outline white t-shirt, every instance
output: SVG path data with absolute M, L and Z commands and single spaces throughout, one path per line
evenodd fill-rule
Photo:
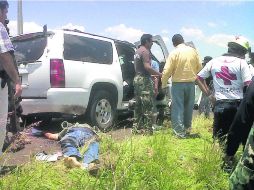
M 251 82 L 251 75 L 249 67 L 247 63 L 244 59 L 236 58 L 238 57 L 226 56 L 220 56 L 220 57 L 212 59 L 211 61 L 207 63 L 205 67 L 198 73 L 198 77 L 205 79 L 211 76 L 213 77 L 213 81 L 215 93 L 215 96 L 216 100 L 222 100 L 229 99 L 227 100 L 242 99 L 243 97 L 243 86 Z
M 10 39 L 6 30 L 5 26 L 0 22 L 0 53 L 7 53 L 5 52 L 13 51 L 14 49 Z M 0 71 L 4 70 L 3 69 L 1 62 L 0 63 Z
M 252 64 L 249 64 L 249 68 L 251 73 L 252 78 L 254 75 L 254 68 Z

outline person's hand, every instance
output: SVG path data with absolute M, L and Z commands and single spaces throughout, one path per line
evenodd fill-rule
M 165 87 L 161 89 L 162 93 L 165 95 L 167 95 L 168 91 L 168 87 Z
M 22 88 L 20 83 L 17 83 L 15 86 L 15 92 L 14 97 L 17 98 L 21 96 L 22 92 Z
M 216 101 L 216 100 L 215 96 L 212 94 L 211 93 L 208 97 L 209 101 L 214 105 Z

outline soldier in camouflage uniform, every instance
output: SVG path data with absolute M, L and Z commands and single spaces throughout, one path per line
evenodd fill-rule
M 237 165 L 233 173 L 231 174 L 229 182 L 230 188 L 230 189 L 235 190 L 247 190 L 245 189 L 253 190 L 254 188 L 254 129 L 252 128 L 249 134 L 248 140 L 246 145 L 245 148 L 243 155 Z
M 134 59 L 134 62 L 136 75 L 134 79 L 134 90 L 136 102 L 135 107 L 134 116 L 133 133 L 145 133 L 152 134 L 153 130 L 152 129 L 154 98 L 154 90 L 152 81 L 151 76 L 153 75 L 161 77 L 161 73 L 154 70 L 151 66 L 151 54 L 150 50 L 153 43 L 152 39 L 152 35 L 148 34 L 143 34 L 141 38 L 141 45 L 136 52 Z

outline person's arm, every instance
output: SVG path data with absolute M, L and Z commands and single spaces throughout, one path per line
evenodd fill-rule
M 206 86 L 206 82 L 205 79 L 210 77 L 211 75 L 211 70 L 212 62 L 210 62 L 205 65 L 205 66 L 197 75 L 196 81 L 195 81 L 196 83 L 199 87 L 203 93 L 204 95 L 208 96 L 210 101 L 214 104 L 216 100 L 214 96 L 211 92 L 207 85 Z
M 44 133 L 44 136 L 48 139 L 53 140 L 57 140 L 55 141 L 60 140 L 59 137 L 58 133 L 52 133 L 46 132 L 48 133 Z
M 150 51 L 149 53 L 149 51 L 145 51 L 142 53 L 143 61 L 144 69 L 151 75 L 155 75 L 161 77 L 161 74 L 162 73 L 158 72 L 151 67 Z
M 207 86 L 205 80 L 199 77 L 198 76 L 195 82 L 196 82 L 196 83 L 199 87 L 204 95 L 208 97 L 211 103 L 214 104 L 216 100 L 214 96 L 210 90 Z
M 209 96 L 211 94 L 209 89 L 208 89 L 204 79 L 202 79 L 202 78 L 198 76 L 195 82 L 196 82 L 196 83 L 199 87 L 204 95 Z
M 166 63 L 163 69 L 162 78 L 161 80 L 162 84 L 162 89 L 166 88 L 167 86 L 168 79 L 172 76 L 172 73 L 174 69 L 175 65 L 174 61 L 173 60 L 173 56 L 171 53 L 167 59 Z
M 158 94 L 158 85 L 159 81 L 158 77 L 153 75 L 152 77 L 154 84 L 154 92 L 155 98 Z
M 0 53 L 0 56 L 1 64 L 3 68 L 11 79 L 15 85 L 15 89 L 16 91 L 14 96 L 16 97 L 16 98 L 20 96 L 22 92 L 22 89 L 18 74 L 18 73 L 14 65 L 13 59 L 10 53 L 8 52 L 4 52 L 6 53 Z
M 242 81 L 244 82 L 244 86 L 248 87 L 251 82 L 252 77 L 250 69 L 246 61 L 241 61 L 241 71 Z
M 147 72 L 151 75 L 153 75 L 161 77 L 163 75 L 161 73 L 156 71 L 151 67 L 150 62 L 144 62 L 144 67 Z

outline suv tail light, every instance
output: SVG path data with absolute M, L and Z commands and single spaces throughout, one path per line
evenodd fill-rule
M 64 88 L 65 86 L 65 73 L 64 64 L 62 59 L 50 59 L 50 81 L 51 87 L 56 88 Z

